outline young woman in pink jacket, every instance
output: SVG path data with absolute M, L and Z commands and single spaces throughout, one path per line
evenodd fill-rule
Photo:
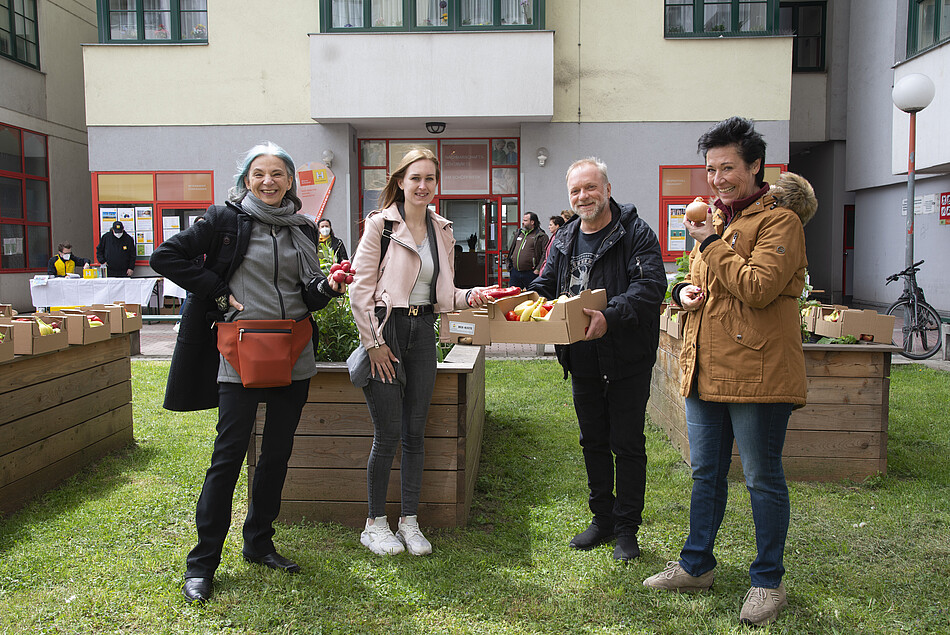
M 369 361 L 369 375 L 362 386 L 374 426 L 374 440 L 367 467 L 369 512 L 360 542 L 378 555 L 395 554 L 407 550 L 414 555 L 431 554 L 432 547 L 419 528 L 417 516 L 423 470 L 425 425 L 436 376 L 437 362 L 434 323 L 438 313 L 485 304 L 482 287 L 467 290 L 454 287 L 454 237 L 450 221 L 427 209 L 437 191 L 440 178 L 439 159 L 428 149 L 414 149 L 407 153 L 390 177 L 379 199 L 380 209 L 367 216 L 363 233 L 352 263 L 357 273 L 350 289 L 351 308 Z M 388 525 L 385 507 L 391 467 L 400 440 L 402 445 L 401 474 L 401 512 L 395 536 Z

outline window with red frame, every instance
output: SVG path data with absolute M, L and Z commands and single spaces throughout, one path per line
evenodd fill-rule
M 10 272 L 45 271 L 51 252 L 48 160 L 46 135 L 0 123 L 0 273 Z

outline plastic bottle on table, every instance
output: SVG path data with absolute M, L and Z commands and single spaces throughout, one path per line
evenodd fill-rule
M 107 265 L 108 264 L 104 263 L 100 266 L 100 277 L 102 278 L 106 278 L 107 276 Z

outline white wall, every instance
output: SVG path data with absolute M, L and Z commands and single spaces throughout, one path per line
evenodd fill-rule
M 663 35 L 664 3 L 651 1 L 621 2 L 615 0 L 547 1 L 546 27 L 555 31 L 555 122 L 717 121 L 740 112 L 761 121 L 789 119 L 792 37 L 711 38 L 665 39 Z

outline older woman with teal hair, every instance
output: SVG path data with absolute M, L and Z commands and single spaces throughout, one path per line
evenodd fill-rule
M 316 227 L 308 217 L 297 213 L 302 205 L 296 194 L 295 167 L 292 158 L 278 146 L 269 142 L 252 147 L 239 162 L 235 183 L 224 206 L 212 205 L 193 226 L 164 241 L 149 258 L 152 269 L 189 291 L 169 374 L 164 408 L 183 412 L 218 407 L 217 433 L 211 461 L 197 505 L 196 518 L 198 542 L 188 555 L 183 592 L 188 602 L 205 602 L 212 594 L 212 584 L 231 522 L 231 501 L 256 418 L 258 403 L 266 403 L 265 423 L 243 528 L 243 556 L 246 561 L 295 574 L 301 567 L 275 550 L 273 522 L 278 515 L 282 490 L 296 430 L 312 377 L 316 372 L 312 342 L 308 342 L 292 367 L 290 385 L 271 388 L 245 387 L 238 371 L 218 352 L 212 326 L 219 321 L 291 319 L 312 325 L 311 311 L 318 310 L 343 291 L 343 286 L 326 279 L 319 268 Z

